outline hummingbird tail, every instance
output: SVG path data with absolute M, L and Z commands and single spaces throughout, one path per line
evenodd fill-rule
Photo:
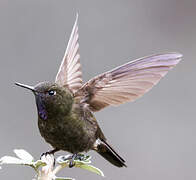
M 107 142 L 102 140 L 103 141 L 99 142 L 96 148 L 96 150 L 101 156 L 114 165 L 118 167 L 127 167 L 125 163 L 125 160 L 122 160 L 124 159 L 120 157 L 115 151 Z

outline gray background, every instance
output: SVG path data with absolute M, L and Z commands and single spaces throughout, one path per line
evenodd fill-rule
M 116 108 L 111 107 L 95 114 L 109 141 L 122 156 L 126 159 L 128 168 L 116 168 L 107 162 L 94 152 L 89 152 L 93 157 L 94 164 L 105 172 L 106 179 L 159 180 L 196 180 L 196 121 L 194 112 L 195 106 L 196 47 L 196 0 L 123 0 L 119 1 L 109 0 L 85 0 L 81 1 L 51 0 L 0 0 L 0 80 L 1 84 L 0 103 L 1 118 L 0 129 L 0 156 L 13 154 L 12 149 L 17 148 L 24 148 L 38 158 L 41 153 L 51 148 L 40 136 L 37 126 L 37 114 L 33 95 L 27 91 L 14 86 L 14 82 L 18 81 L 29 84 L 34 85 L 40 81 L 53 80 L 60 64 L 75 19 L 76 11 L 79 15 L 80 51 L 84 79 L 87 80 L 95 75 L 137 58 L 156 53 L 171 51 L 178 51 L 184 54 L 183 61 L 164 78 L 161 82 L 142 98 L 133 103 L 129 103 Z M 4 166 L 0 173 L 0 179 L 17 179 L 24 180 L 31 179 L 34 173 L 32 169 L 24 167 Z M 73 168 L 64 170 L 60 175 L 71 176 L 79 180 L 86 179 L 102 180 L 101 177 L 86 171 Z

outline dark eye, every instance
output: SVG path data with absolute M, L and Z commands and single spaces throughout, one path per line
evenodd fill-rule
M 48 94 L 51 96 L 52 96 L 56 95 L 56 91 L 52 90 L 50 90 L 49 92 L 48 90 Z

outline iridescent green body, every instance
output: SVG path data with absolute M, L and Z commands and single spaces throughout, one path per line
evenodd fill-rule
M 38 125 L 41 135 L 45 140 L 55 148 L 53 150 L 46 152 L 54 154 L 57 151 L 62 150 L 67 151 L 73 153 L 69 166 L 73 168 L 73 159 L 81 152 L 86 152 L 90 150 L 94 150 L 111 163 L 117 167 L 121 167 L 126 166 L 124 161 L 114 150 L 107 142 L 96 120 L 89 107 L 89 104 L 83 101 L 84 96 L 80 96 L 76 95 L 70 91 L 68 87 L 60 86 L 56 83 L 42 82 L 34 87 L 18 83 L 15 84 L 19 86 L 31 90 L 35 96 L 38 114 Z
M 40 92 L 35 96 L 42 96 L 42 102 L 45 107 L 47 114 L 47 119 L 44 119 L 39 116 L 39 107 L 38 110 L 38 124 L 40 132 L 43 138 L 55 148 L 67 151 L 72 153 L 76 153 L 80 152 L 87 151 L 94 148 L 94 144 L 98 137 L 105 139 L 103 134 L 100 129 L 95 118 L 91 112 L 85 104 L 80 103 L 80 98 L 74 98 L 70 91 L 66 88 L 62 88 L 55 84 L 47 83 L 40 83 L 35 88 L 36 92 Z M 46 93 L 51 90 L 56 91 L 56 95 L 52 97 Z M 35 101 L 38 101 L 37 97 Z

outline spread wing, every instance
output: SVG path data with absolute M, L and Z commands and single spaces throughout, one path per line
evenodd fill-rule
M 88 103 L 91 110 L 94 111 L 98 111 L 107 106 L 112 105 L 118 105 L 129 101 L 133 101 L 140 97 L 145 93 L 151 89 L 154 85 L 158 83 L 161 78 L 166 75 L 168 71 L 174 67 L 181 59 L 182 55 L 178 53 L 168 53 L 166 54 L 154 55 L 147 57 L 141 58 L 123 65 L 112 70 L 97 76 L 89 81 L 85 84 L 76 92 L 76 96 L 84 96 L 82 101 Z
M 78 37 L 79 39 L 77 20 L 78 22 L 78 15 L 77 15 L 75 23 L 73 27 L 72 31 L 67 47 L 66 51 L 58 72 L 56 76 L 55 82 L 59 85 L 68 87 L 73 93 L 77 91 L 82 85 L 82 75 L 80 61 L 79 48 Z

